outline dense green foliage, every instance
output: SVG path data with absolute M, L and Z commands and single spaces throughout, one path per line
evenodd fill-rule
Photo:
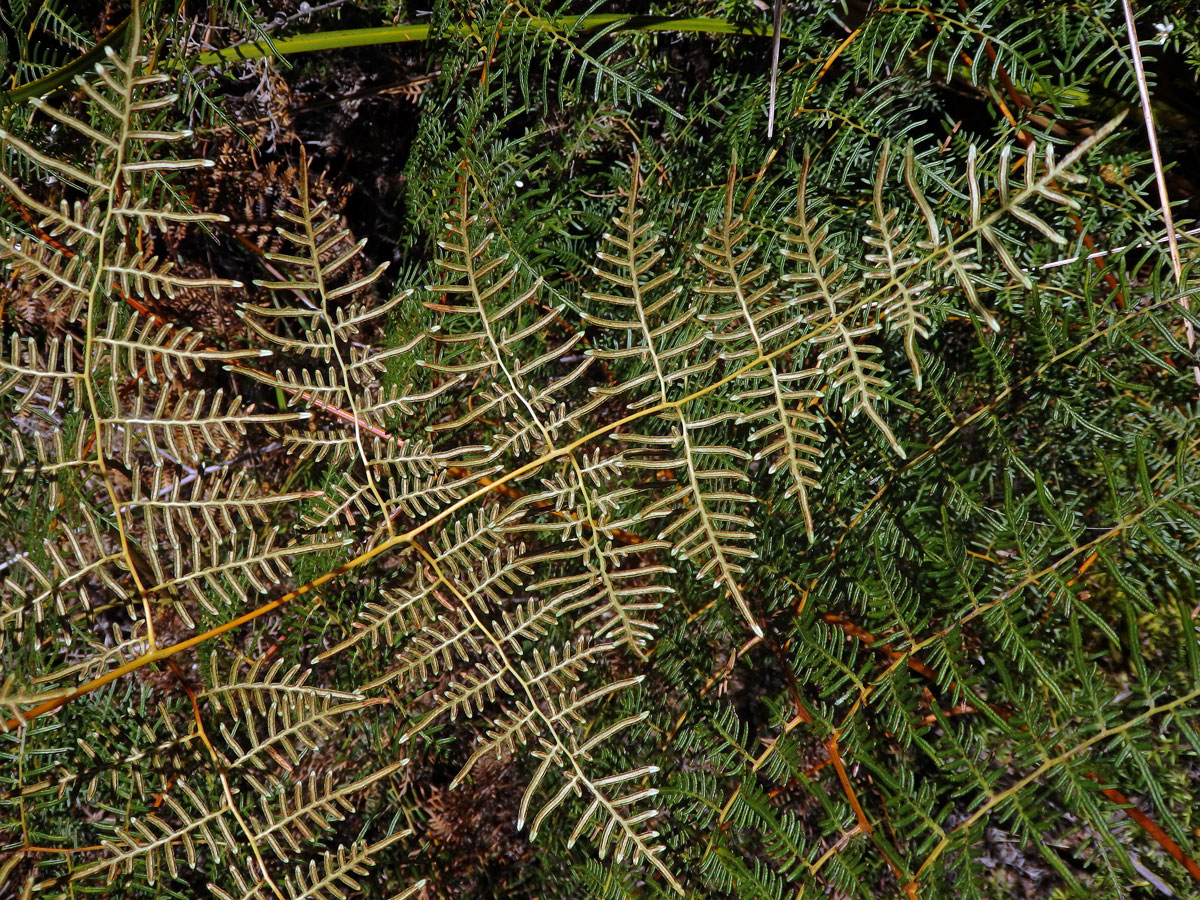
M 771 11 L 723 1 L 698 9 L 441 2 L 428 15 L 389 3 L 142 3 L 141 9 L 26 0 L 0 11 L 6 93 L 0 133 L 0 409 L 0 892 L 0 897 L 737 897 L 1120 897 L 1200 895 L 1200 442 L 1195 240 L 1188 235 L 1193 172 L 1168 165 L 1196 152 L 1200 18 L 1168 2 L 1137 13 L 1180 244 L 1172 265 L 1121 3 L 789 4 L 769 138 Z

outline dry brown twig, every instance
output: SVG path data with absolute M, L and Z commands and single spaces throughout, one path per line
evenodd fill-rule
M 1164 168 L 1158 144 L 1150 100 L 1149 90 L 1137 35 L 1133 8 L 1130 0 L 1121 0 L 1129 39 L 1131 57 L 1137 81 L 1150 151 L 1153 162 L 1174 277 L 1178 289 L 1183 290 L 1182 268 L 1173 215 L 1171 210 Z M 1184 325 L 1188 350 L 1194 353 L 1196 338 L 1194 328 L 1190 320 L 1185 318 Z M 1193 363 L 1192 370 L 1196 384 L 1200 387 L 1200 364 Z M 1190 308 L 1186 293 L 1181 293 L 1180 303 L 1186 311 Z

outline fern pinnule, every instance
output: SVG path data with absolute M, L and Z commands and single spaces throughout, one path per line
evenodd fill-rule
M 131 468 L 135 457 L 147 452 L 153 458 L 189 468 L 203 465 L 205 460 L 227 458 L 231 452 L 242 450 L 248 426 L 257 425 L 273 426 L 308 417 L 309 413 L 248 412 L 244 399 L 237 395 L 226 398 L 224 387 L 212 392 L 198 390 L 162 391 L 155 397 L 144 391 L 137 391 L 127 412 L 108 421 L 115 427 L 108 432 L 110 455 Z M 119 390 L 119 384 L 111 382 L 110 399 L 114 409 L 121 409 L 120 399 L 111 395 Z
M 115 838 L 102 841 L 107 855 L 96 861 L 82 866 L 71 873 L 70 881 L 80 881 L 103 871 L 109 884 L 120 874 L 129 874 L 140 868 L 147 883 L 155 884 L 164 868 L 174 879 L 179 876 L 181 857 L 190 868 L 197 864 L 198 849 L 203 848 L 218 858 L 233 857 L 240 842 L 234 835 L 235 824 L 227 806 L 211 807 L 185 780 L 179 779 L 172 792 L 163 794 L 165 810 L 170 820 L 158 813 L 131 820 L 128 825 L 114 827 Z
M 657 869 L 671 887 L 680 894 L 685 893 L 682 885 L 661 858 L 664 845 L 655 842 L 659 834 L 645 824 L 658 815 L 658 809 L 634 811 L 641 802 L 656 795 L 657 791 L 643 788 L 626 793 L 614 792 L 609 789 L 658 772 L 657 766 L 642 767 L 596 779 L 589 778 L 575 760 L 579 757 L 585 758 L 598 746 L 626 729 L 644 722 L 645 713 L 621 719 L 581 745 L 569 748 L 543 740 L 541 748 L 532 752 L 541 762 L 522 799 L 519 817 L 519 827 L 525 823 L 533 807 L 533 801 L 544 788 L 551 789 L 555 783 L 547 780 L 551 772 L 558 771 L 562 780 L 529 820 L 530 838 L 534 840 L 548 816 L 572 797 L 580 797 L 588 805 L 571 832 L 571 844 L 588 831 L 594 831 L 599 852 L 646 862 Z
M 32 337 L 23 338 L 14 332 L 8 341 L 0 344 L 0 396 L 15 396 L 12 412 L 15 421 L 20 424 L 38 406 L 44 404 L 55 410 L 62 402 L 64 391 L 74 391 L 82 375 L 76 365 L 78 343 L 73 335 L 51 336 L 42 346 Z M 39 455 L 41 462 L 48 462 L 50 458 Z
M 824 328 L 811 339 L 821 347 L 817 362 L 841 406 L 848 409 L 851 418 L 861 413 L 867 417 L 896 453 L 903 457 L 904 451 L 881 413 L 882 393 L 888 386 L 883 365 L 875 359 L 882 349 L 870 340 L 879 330 L 880 322 L 858 303 L 859 287 L 848 275 L 848 264 L 836 262 L 834 253 L 826 249 L 829 226 L 817 224 L 808 208 L 807 192 L 808 170 L 806 166 L 800 180 L 796 215 L 784 220 L 795 230 L 784 237 L 791 246 L 784 250 L 784 257 L 799 264 L 797 271 L 784 276 L 786 281 L 802 285 L 804 290 L 796 301 L 806 308 L 808 324 Z
M 884 191 L 890 158 L 890 147 L 885 144 L 880 154 L 873 191 L 873 217 L 866 224 L 877 233 L 864 235 L 864 242 L 873 250 L 865 255 L 865 260 L 871 267 L 866 274 L 867 279 L 884 281 L 888 292 L 882 302 L 882 315 L 890 331 L 901 333 L 917 391 L 922 388 L 922 377 L 917 339 L 929 337 L 930 320 L 922 307 L 926 299 L 924 295 L 932 285 L 932 280 L 916 280 L 909 270 L 923 271 L 921 257 L 913 253 L 915 240 L 905 232 L 905 226 L 897 220 L 900 210 L 885 208 Z
M 320 779 L 315 772 L 289 786 L 280 784 L 274 796 L 259 795 L 261 817 L 249 814 L 246 818 L 256 844 L 267 844 L 281 862 L 286 862 L 302 851 L 305 846 L 313 844 L 357 811 L 360 796 L 375 784 L 404 770 L 410 761 L 404 757 L 351 782 L 341 783 L 335 780 L 334 772 L 328 772 Z
M 376 856 L 383 850 L 410 835 L 411 830 L 399 830 L 377 842 L 357 841 L 349 846 L 339 845 L 335 851 L 324 851 L 321 856 L 321 866 L 313 859 L 307 867 L 297 866 L 282 879 L 289 896 L 306 900 L 343 900 L 348 891 L 358 891 L 362 889 L 361 879 L 367 876 Z M 409 895 L 418 888 L 419 884 L 400 894 L 401 898 Z
M 130 593 L 120 570 L 121 551 L 94 512 L 83 508 L 76 527 L 59 527 L 45 539 L 40 548 L 48 559 L 41 563 L 28 552 L 17 556 L 4 582 L 5 596 L 20 598 L 20 605 L 6 606 L 0 617 L 8 635 L 20 638 L 25 627 L 50 618 L 89 613 L 106 602 L 119 602 L 129 599 Z M 64 679 L 74 673 L 64 670 Z
M 486 454 L 460 461 L 460 465 L 489 465 L 506 455 L 535 454 L 551 449 L 563 433 L 578 429 L 578 422 L 594 408 L 596 403 L 564 404 L 570 386 L 583 377 L 592 361 L 586 357 L 566 373 L 554 378 L 542 377 L 569 354 L 584 337 L 579 331 L 558 342 L 548 340 L 542 352 L 525 354 L 533 338 L 548 331 L 562 313 L 561 308 L 541 308 L 538 299 L 541 283 L 519 284 L 519 268 L 507 266 L 508 256 L 493 254 L 493 234 L 484 232 L 480 220 L 470 212 L 470 190 L 466 182 L 460 185 L 456 205 L 446 216 L 447 236 L 439 242 L 438 264 L 447 278 L 429 289 L 445 299 L 425 304 L 442 318 L 438 328 L 426 333 L 431 344 L 450 356 L 447 360 L 426 358 L 420 363 L 430 371 L 453 377 L 472 377 L 481 388 L 479 399 L 453 420 L 430 426 L 434 433 L 461 431 L 489 416 L 499 417 L 503 424 L 492 432 Z M 470 347 L 479 351 L 470 362 L 455 361 Z
M 472 618 L 466 612 L 457 611 L 432 616 L 406 635 L 407 640 L 395 663 L 381 675 L 363 686 L 363 690 L 373 690 L 392 682 L 399 682 L 411 690 L 422 690 L 426 684 L 443 671 L 453 672 L 459 663 L 466 663 L 475 655 L 483 652 L 484 645 Z
M 251 661 L 236 656 L 226 667 L 222 666 L 219 655 L 215 652 L 210 655 L 208 685 L 198 696 L 209 701 L 215 711 L 227 713 L 232 721 L 238 722 L 245 716 L 266 716 L 273 705 L 294 703 L 294 698 L 302 696 L 314 700 L 352 701 L 363 699 L 361 694 L 308 685 L 312 670 L 302 670 L 298 664 L 285 669 L 282 659 L 278 660 L 263 672 L 267 660 L 261 658 Z
M 194 617 L 179 595 L 183 591 L 204 611 L 215 616 L 234 607 L 248 596 L 247 588 L 262 595 L 276 586 L 290 573 L 289 559 L 342 546 L 343 541 L 278 542 L 278 528 L 259 533 L 258 529 L 271 523 L 273 508 L 292 505 L 317 496 L 319 492 L 303 490 L 267 494 L 246 473 L 226 467 L 174 477 L 166 475 L 164 466 L 146 466 L 139 462 L 129 471 L 129 500 L 122 512 L 128 516 L 130 534 L 139 535 L 142 547 L 135 558 L 144 592 L 172 598 L 177 613 L 191 626 Z M 188 547 L 187 555 L 179 553 L 182 547 Z
M 558 615 L 575 614 L 572 623 L 573 630 L 592 629 L 597 640 L 612 641 L 627 646 L 643 657 L 658 626 L 649 615 L 662 608 L 664 599 L 674 594 L 675 589 L 661 581 L 661 576 L 672 574 L 676 570 L 658 563 L 640 561 L 641 554 L 656 555 L 671 548 L 667 541 L 641 541 L 633 551 L 615 544 L 597 528 L 591 536 L 584 538 L 578 547 L 556 553 L 556 560 L 563 563 L 576 562 L 580 564 L 576 571 L 545 578 L 530 586 L 531 590 L 551 593 L 546 605 Z M 603 566 L 596 561 L 596 555 L 602 555 Z
M 747 452 L 724 444 L 709 443 L 705 433 L 736 415 L 728 412 L 712 416 L 698 404 L 672 405 L 671 401 L 691 383 L 708 377 L 719 361 L 717 356 L 694 353 L 706 343 L 706 333 L 695 327 L 697 311 L 692 305 L 675 308 L 682 288 L 672 285 L 675 271 L 655 271 L 665 254 L 652 223 L 641 220 L 639 160 L 634 157 L 624 213 L 614 220 L 618 233 L 605 234 L 606 248 L 596 252 L 602 266 L 592 267 L 595 274 L 609 283 L 605 290 L 588 292 L 589 300 L 612 308 L 610 315 L 585 314 L 587 322 L 626 335 L 623 348 L 588 350 L 593 357 L 616 363 L 632 359 L 642 364 L 635 374 L 616 384 L 592 389 L 600 396 L 618 398 L 630 414 L 657 404 L 662 409 L 657 417 L 666 433 L 625 432 L 621 439 L 650 454 L 625 458 L 627 468 L 672 472 L 675 488 L 645 502 L 634 517 L 635 522 L 661 520 L 656 541 L 669 540 L 673 554 L 695 565 L 697 578 L 708 581 L 727 593 L 753 632 L 762 633 L 739 585 L 746 559 L 757 555 L 748 545 L 753 539 L 752 522 L 742 511 L 756 499 L 741 488 L 751 479 L 738 467 L 751 459 Z
M 469 474 L 453 473 L 449 466 L 459 455 L 457 450 L 444 452 L 435 450 L 427 440 L 412 440 L 400 445 L 375 439 L 369 443 L 369 480 L 354 472 L 345 472 L 342 477 L 328 486 L 323 497 L 301 515 L 306 525 L 321 533 L 344 527 L 358 529 L 365 523 L 379 523 L 382 512 L 376 501 L 373 486 L 377 484 L 390 510 L 387 514 L 392 521 L 403 515 L 417 520 L 431 514 L 462 498 L 464 492 L 482 476 L 494 473 L 494 468 L 473 471 Z M 329 445 L 356 441 L 352 434 L 294 434 L 289 436 L 293 445 L 304 447 L 299 453 L 321 460 Z
M 411 410 L 405 401 L 380 386 L 378 377 L 389 357 L 409 351 L 412 344 L 381 353 L 354 346 L 360 331 L 372 321 L 379 321 L 407 296 L 402 292 L 381 305 L 366 299 L 387 266 L 386 262 L 365 273 L 356 271 L 365 241 L 354 242 L 340 218 L 313 195 L 307 157 L 302 155 L 297 171 L 296 195 L 291 198 L 292 209 L 278 211 L 286 225 L 276 228 L 291 253 L 267 252 L 266 259 L 285 268 L 291 276 L 280 280 L 256 280 L 255 285 L 273 292 L 276 306 L 246 304 L 240 313 L 252 330 L 283 352 L 298 355 L 306 364 L 300 369 L 277 370 L 273 377 L 253 371 L 251 375 L 302 400 L 318 398 L 322 406 L 346 409 L 350 425 L 336 439 L 313 440 L 302 434 L 283 434 L 284 443 L 304 459 L 315 455 L 336 464 L 353 455 L 360 469 L 345 476 L 357 498 L 368 498 L 381 515 L 382 529 L 391 533 L 394 515 L 387 496 L 376 481 L 375 452 L 381 448 L 372 443 L 371 435 L 386 435 L 386 415 Z M 297 336 L 279 332 L 290 326 Z
M 771 278 L 768 265 L 754 265 L 758 244 L 748 244 L 750 225 L 734 211 L 734 194 L 737 177 L 736 160 L 730 167 L 721 217 L 716 227 L 708 226 L 695 255 L 708 274 L 708 280 L 695 290 L 717 300 L 699 319 L 713 326 L 710 337 L 720 348 L 719 358 L 735 363 L 762 359 L 761 365 L 739 375 L 731 400 L 752 408 L 739 416 L 738 423 L 754 426 L 748 440 L 765 442 L 753 458 L 770 460 L 769 474 L 784 469 L 790 479 L 783 497 L 797 496 L 809 539 L 813 538 L 814 527 L 808 492 L 818 488 L 820 444 L 824 439 L 818 429 L 821 418 L 808 408 L 822 396 L 815 386 L 821 370 L 788 368 L 783 359 L 769 357 L 770 352 L 793 337 L 805 319 L 791 300 L 782 296 L 778 280 Z
M 340 729 L 337 719 L 383 702 L 376 697 L 335 703 L 331 698 L 302 695 L 286 704 L 273 704 L 264 715 L 248 714 L 234 727 L 222 725 L 221 732 L 227 746 L 224 763 L 228 769 L 237 769 L 247 765 L 262 769 L 271 768 L 269 760 L 285 767 L 298 765 L 304 755 L 316 751 Z
M 980 251 L 979 240 L 987 244 L 996 255 L 1006 273 L 1023 288 L 1030 288 L 1032 283 L 1027 272 L 1018 263 L 1009 247 L 1014 242 L 999 230 L 998 224 L 1009 217 L 1038 232 L 1053 244 L 1066 245 L 1067 239 L 1029 207 L 1039 198 L 1067 211 L 1078 209 L 1078 203 L 1062 191 L 1059 184 L 1086 181 L 1085 177 L 1071 171 L 1078 161 L 1115 131 L 1126 114 L 1122 112 L 1098 128 L 1060 159 L 1056 158 L 1053 145 L 1047 142 L 1041 149 L 1037 141 L 1028 141 L 1021 164 L 1011 165 L 1012 146 L 1006 144 L 1000 150 L 994 182 L 998 203 L 989 213 L 983 210 L 983 189 L 978 167 L 978 150 L 973 144 L 969 147 L 965 177 L 969 201 L 967 227 L 947 241 L 920 183 L 912 142 L 906 148 L 903 170 L 905 184 L 924 218 L 928 239 L 915 245 L 926 253 L 924 261 L 931 263 L 933 272 L 944 278 L 947 274 L 964 293 L 970 306 L 989 328 L 998 332 L 1000 324 L 979 298 L 979 263 L 971 259 Z M 1024 176 L 1018 187 L 1010 182 L 1013 168 L 1020 168 Z M 903 278 L 889 278 L 883 289 L 889 291 Z
M 402 635 L 409 635 L 419 630 L 422 623 L 434 617 L 429 595 L 430 591 L 411 591 L 403 589 L 381 590 L 379 599 L 365 603 L 354 623 L 350 634 L 312 659 L 314 665 L 337 655 L 364 641 L 370 649 L 394 646 Z

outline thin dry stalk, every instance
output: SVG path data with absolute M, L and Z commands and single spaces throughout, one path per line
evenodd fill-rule
M 1139 91 L 1150 150 L 1153 162 L 1174 276 L 1177 286 L 1182 291 L 1182 267 L 1174 221 L 1170 205 L 1163 164 L 1157 140 L 1147 81 L 1136 30 L 1134 13 L 1130 0 L 1122 0 L 1132 59 Z M 1195 333 L 1191 320 L 1185 319 L 1185 334 L 1189 351 L 1195 351 Z M 1200 387 L 1200 364 L 1193 364 L 1192 370 L 1195 381 Z M 1189 307 L 1187 295 L 1182 293 L 1180 303 L 1186 311 Z

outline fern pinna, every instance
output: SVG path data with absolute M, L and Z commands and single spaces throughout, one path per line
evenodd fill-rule
M 779 175 L 751 174 L 736 141 L 705 183 L 644 147 L 604 156 L 603 191 L 514 192 L 557 166 L 505 129 L 539 100 L 520 60 L 565 55 L 559 102 L 573 103 L 589 66 L 618 102 L 672 110 L 621 57 L 642 45 L 582 33 L 521 6 L 509 33 L 516 72 L 451 47 L 443 61 L 478 80 L 476 93 L 426 119 L 412 155 L 444 153 L 411 215 L 437 231 L 390 282 L 305 150 L 295 153 L 288 199 L 250 277 L 228 278 L 227 215 L 193 208 L 198 157 L 141 10 L 69 98 L 36 99 L 6 122 L 0 181 L 11 209 L 0 242 L 8 279 L 0 397 L 10 421 L 0 466 L 6 489 L 2 606 L 5 841 L 0 873 L 22 895 L 208 893 L 220 899 L 454 895 L 439 860 L 487 818 L 453 796 L 491 797 L 503 825 L 487 839 L 548 854 L 537 889 L 514 878 L 507 895 L 1001 896 L 1013 886 L 994 846 L 1051 842 L 1038 854 L 1065 890 L 1125 890 L 1152 861 L 1191 874 L 1187 811 L 1164 792 L 1194 765 L 1197 659 L 1194 617 L 1196 443 L 1192 418 L 1139 365 L 1179 374 L 1178 299 L 1129 261 L 1112 308 L 1084 268 L 1085 292 L 1044 273 L 1039 251 L 1069 246 L 1096 188 L 1086 160 L 1122 134 L 1119 115 L 1060 148 L 1023 130 L 991 147 L 961 140 L 951 156 L 894 128 L 864 155 L 837 129 L 826 147 L 800 132 Z M 1133 777 L 1154 811 L 1123 820 L 1115 776 Z M 1109 384 L 1133 396 L 1112 424 L 1093 416 Z M 615 140 L 606 106 L 571 141 Z M 228 328 L 200 330 L 188 309 L 233 309 Z M 799 90 L 784 67 L 779 93 L 801 111 L 821 78 Z M 847 186 L 827 156 L 850 160 L 862 183 Z M 1152 628 L 1165 650 L 1143 648 Z

